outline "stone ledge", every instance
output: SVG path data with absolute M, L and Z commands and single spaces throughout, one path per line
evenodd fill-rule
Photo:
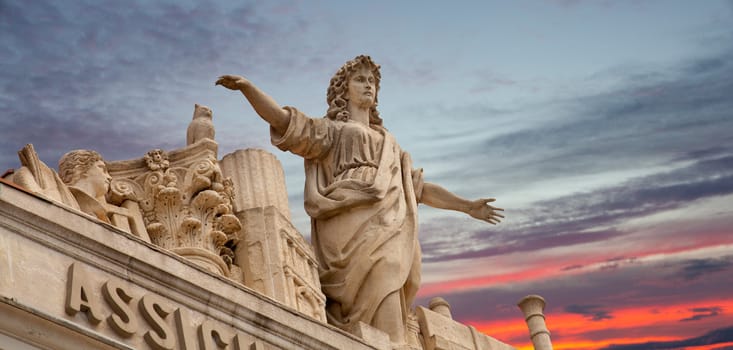
M 7 271 L 1 271 L 3 276 L 10 276 L 5 282 L 0 281 L 0 296 L 17 300 L 18 304 L 36 313 L 76 322 L 87 329 L 95 330 L 83 316 L 71 317 L 63 312 L 64 280 L 69 264 L 75 262 L 85 265 L 99 281 L 108 278 L 115 278 L 130 284 L 137 297 L 150 292 L 162 296 L 169 302 L 193 312 L 198 320 L 211 319 L 267 343 L 266 348 L 357 349 L 372 349 L 360 339 L 303 315 L 228 279 L 208 273 L 202 268 L 170 252 L 150 244 L 111 226 L 50 201 L 41 199 L 0 183 L 0 259 L 8 260 Z M 100 326 L 100 332 L 108 332 L 107 328 Z M 42 280 L 45 290 L 38 290 Z M 49 292 L 53 288 L 61 290 Z

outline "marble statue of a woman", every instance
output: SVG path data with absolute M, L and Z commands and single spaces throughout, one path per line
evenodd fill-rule
M 327 300 L 326 312 L 330 323 L 351 332 L 360 321 L 388 333 L 393 344 L 404 344 L 407 315 L 420 283 L 421 254 L 417 234 L 417 204 L 423 203 L 433 207 L 464 212 L 494 225 L 500 221 L 502 209 L 489 205 L 494 199 L 465 200 L 439 186 L 423 181 L 422 172 L 413 169 L 409 154 L 402 150 L 394 138 L 384 127 L 376 107 L 381 75 L 379 69 L 369 56 L 359 56 L 344 64 L 332 78 L 327 93 L 328 110 L 324 118 L 310 118 L 293 107 L 282 107 L 243 76 L 224 75 L 215 82 L 229 89 L 241 91 L 257 113 L 269 123 L 272 143 L 280 149 L 302 156 L 305 160 L 305 209 L 312 219 L 311 238 L 320 267 L 320 281 Z

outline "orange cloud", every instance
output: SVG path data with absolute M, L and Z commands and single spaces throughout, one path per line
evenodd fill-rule
M 511 284 L 546 279 L 558 276 L 585 273 L 611 267 L 618 267 L 625 264 L 659 260 L 673 260 L 709 250 L 715 250 L 728 249 L 731 244 L 730 237 L 733 233 L 726 235 L 715 235 L 716 238 L 707 239 L 701 238 L 684 246 L 673 246 L 661 247 L 657 245 L 650 247 L 640 246 L 634 251 L 629 251 L 625 253 L 633 258 L 615 257 L 613 252 L 600 256 L 596 253 L 565 258 L 540 259 L 521 270 L 507 273 L 452 280 L 441 282 L 423 284 L 418 292 L 419 297 L 454 293 L 503 284 Z M 725 237 L 722 241 L 720 237 Z M 605 250 L 609 250 L 606 246 Z
M 613 318 L 592 322 L 582 315 L 568 313 L 546 314 L 548 327 L 553 335 L 553 345 L 555 349 L 562 350 L 598 349 L 614 344 L 632 344 L 637 343 L 681 340 L 702 335 L 706 332 L 725 325 L 733 324 L 733 300 L 707 300 L 673 305 L 652 305 L 634 308 L 621 308 L 612 310 Z M 486 321 L 474 320 L 465 320 L 461 321 L 475 327 L 480 331 L 504 342 L 510 343 L 520 349 L 532 349 L 526 325 L 522 319 L 513 318 L 509 320 Z M 682 320 L 691 318 L 699 314 L 699 310 L 709 308 L 712 304 L 721 310 L 714 318 L 699 320 L 695 322 L 686 322 Z M 722 344 L 714 346 L 701 346 L 688 349 L 702 350 L 714 349 Z M 609 336 L 600 339 L 604 333 Z

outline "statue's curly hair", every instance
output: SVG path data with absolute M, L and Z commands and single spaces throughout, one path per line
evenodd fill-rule
M 327 101 L 329 108 L 325 116 L 331 120 L 346 121 L 350 119 L 350 113 L 347 108 L 348 102 L 347 98 L 348 90 L 348 81 L 352 73 L 362 67 L 366 67 L 370 69 L 375 79 L 375 99 L 374 104 L 370 110 L 370 125 L 377 125 L 383 128 L 383 122 L 377 109 L 378 95 L 381 77 L 380 70 L 380 66 L 373 62 L 369 56 L 364 55 L 360 55 L 346 62 L 334 75 L 331 79 L 327 92 Z
M 59 161 L 59 174 L 63 182 L 68 185 L 72 185 L 81 179 L 83 174 L 84 174 L 98 161 L 104 161 L 101 155 L 95 151 L 87 150 L 73 150 L 63 155 Z

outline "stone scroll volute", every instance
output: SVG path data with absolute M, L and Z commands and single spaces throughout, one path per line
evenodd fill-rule
M 216 158 L 216 142 L 209 140 L 169 153 L 159 149 L 149 151 L 142 159 L 122 162 L 112 165 L 113 179 L 109 196 L 111 202 L 121 202 L 130 198 L 139 202 L 145 225 L 152 243 L 181 255 L 217 274 L 228 276 L 233 256 L 230 246 L 238 239 L 237 235 L 241 228 L 240 220 L 232 213 L 232 198 L 233 194 L 232 181 L 223 177 Z

